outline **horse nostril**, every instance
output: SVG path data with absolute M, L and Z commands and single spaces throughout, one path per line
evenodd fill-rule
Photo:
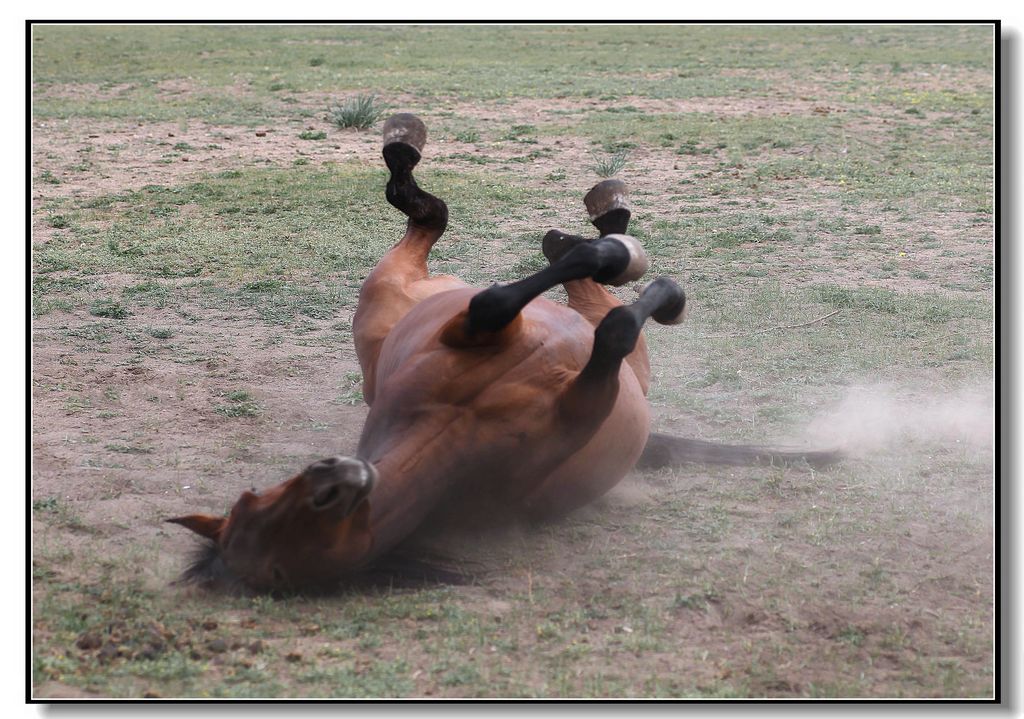
M 338 483 L 333 483 L 325 487 L 319 489 L 313 494 L 312 503 L 313 508 L 320 509 L 330 506 L 338 497 L 340 489 Z
M 333 457 L 321 460 L 309 466 L 305 472 L 307 497 L 310 506 L 315 510 L 323 510 L 336 507 L 344 509 L 346 514 L 356 507 L 372 488 L 376 477 L 376 469 L 365 460 L 349 457 Z

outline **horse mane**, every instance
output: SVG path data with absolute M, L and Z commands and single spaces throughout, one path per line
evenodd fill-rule
M 217 543 L 212 540 L 203 539 L 194 549 L 190 557 L 188 565 L 175 584 L 196 585 L 206 587 L 211 587 L 215 585 L 224 585 L 233 586 L 238 584 L 238 579 L 230 571 L 223 560 L 221 549 Z
M 471 584 L 475 581 L 472 575 L 452 566 L 450 558 L 434 555 L 429 557 L 421 553 L 406 550 L 389 553 L 361 571 L 332 587 L 312 588 L 303 593 L 329 594 L 347 590 L 370 589 L 408 589 L 447 585 L 460 586 Z M 174 584 L 193 585 L 208 589 L 217 589 L 246 592 L 247 588 L 239 578 L 229 570 L 223 558 L 220 546 L 212 540 L 204 539 L 195 546 L 186 568 Z

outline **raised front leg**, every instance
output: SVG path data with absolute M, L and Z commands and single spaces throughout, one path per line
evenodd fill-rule
M 500 342 L 505 331 L 514 331 L 515 322 L 526 305 L 547 290 L 559 284 L 575 279 L 592 278 L 596 282 L 617 285 L 640 278 L 647 269 L 647 259 L 642 247 L 635 239 L 625 235 L 611 235 L 575 247 L 547 268 L 522 280 L 504 285 L 496 284 L 474 296 L 471 300 L 467 311 L 455 317 L 442 334 L 442 341 L 453 347 L 477 346 Z
M 584 203 L 591 222 L 603 234 L 615 233 L 626 234 L 631 214 L 628 202 L 627 189 L 624 183 L 618 180 L 610 179 L 598 183 L 584 196 Z M 610 310 L 623 304 L 602 285 L 586 277 L 585 279 L 567 281 L 564 285 L 568 298 L 568 305 L 597 327 Z M 555 262 L 575 246 L 594 241 L 589 239 L 552 229 L 544 237 L 542 243 L 543 253 L 550 262 Z M 650 367 L 645 340 L 641 335 L 633 352 L 626 358 L 640 383 L 643 393 L 647 395 L 650 379 Z

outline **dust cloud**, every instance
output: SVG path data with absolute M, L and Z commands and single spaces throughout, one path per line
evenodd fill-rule
M 940 393 L 882 385 L 852 387 L 837 407 L 826 412 L 813 419 L 804 434 L 807 440 L 817 446 L 837 447 L 854 456 L 882 450 L 908 441 L 928 445 L 957 446 L 976 456 L 991 455 L 994 445 L 994 394 L 991 386 L 964 387 L 956 391 Z

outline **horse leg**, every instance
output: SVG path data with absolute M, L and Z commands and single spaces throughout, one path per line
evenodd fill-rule
M 372 402 L 375 367 L 381 346 L 393 326 L 416 304 L 426 296 L 458 284 L 450 277 L 428 277 L 427 259 L 432 246 L 442 235 L 447 225 L 448 209 L 443 201 L 421 189 L 411 173 L 419 161 L 426 139 L 426 129 L 422 121 L 410 114 L 397 114 L 385 121 L 383 156 L 390 173 L 385 192 L 387 201 L 408 217 L 407 227 L 403 238 L 382 257 L 363 283 L 353 321 L 354 340 L 364 379 L 364 397 L 368 404 Z
M 573 247 L 563 256 L 548 267 L 519 281 L 507 284 L 495 284 L 471 297 L 468 309 L 454 318 L 442 333 L 442 341 L 452 347 L 480 346 L 498 342 L 505 330 L 514 328 L 522 310 L 528 303 L 552 287 L 569 281 L 588 277 L 599 283 L 620 284 L 639 278 L 647 270 L 647 258 L 637 240 L 625 235 L 612 235 Z
M 662 324 L 673 324 L 681 320 L 685 307 L 685 296 L 681 288 L 669 278 L 661 277 L 644 286 L 636 303 L 611 309 L 595 329 L 593 349 L 585 366 L 558 397 L 557 425 L 554 429 L 566 444 L 580 445 L 560 465 L 548 474 L 540 485 L 530 490 L 523 501 L 527 513 L 536 516 L 550 516 L 566 512 L 599 496 L 616 484 L 632 467 L 643 450 L 649 427 L 648 405 L 631 373 L 622 372 L 622 364 L 636 348 L 644 322 L 650 317 Z
M 605 180 L 594 186 L 583 199 L 591 221 L 601 234 L 626 234 L 631 215 L 626 198 L 626 185 L 618 180 Z M 568 306 L 575 310 L 596 327 L 610 310 L 623 304 L 602 285 L 588 278 L 564 282 L 568 298 Z M 576 245 L 590 241 L 585 238 L 552 229 L 543 237 L 542 250 L 549 262 L 554 262 Z M 645 339 L 641 333 L 635 350 L 626 359 L 636 375 L 645 397 L 648 391 L 650 380 L 650 366 Z
M 641 291 L 640 296 L 632 305 L 621 305 L 610 310 L 595 329 L 593 350 L 587 363 L 565 393 L 561 403 L 561 413 L 571 419 L 585 422 L 588 417 L 608 414 L 600 409 L 611 404 L 617 394 L 621 364 L 636 348 L 645 321 L 650 318 L 661 324 L 676 324 L 682 320 L 685 308 L 685 294 L 678 284 L 666 277 L 660 277 L 648 283 Z

